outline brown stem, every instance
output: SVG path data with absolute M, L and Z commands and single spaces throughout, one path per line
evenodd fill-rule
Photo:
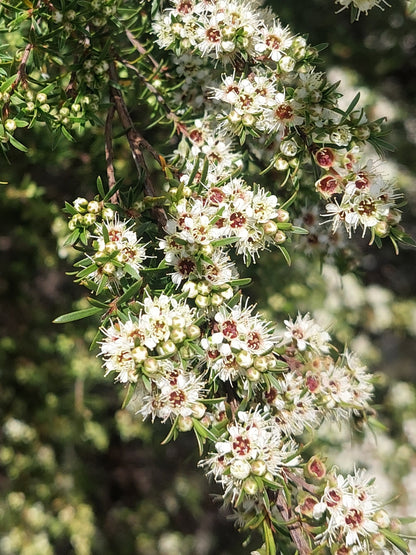
M 291 537 L 298 551 L 299 555 L 308 555 L 311 553 L 311 549 L 302 531 L 302 525 L 300 521 L 290 522 L 293 520 L 293 516 L 291 514 L 291 510 L 287 503 L 286 499 L 282 490 L 279 490 L 276 496 L 276 505 L 284 521 L 288 522 L 287 526 Z
M 143 45 L 139 42 L 129 30 L 126 30 L 126 35 L 129 41 L 140 54 L 147 57 L 151 62 L 153 65 L 155 69 L 159 70 L 160 66 L 156 59 L 151 56 L 147 51 Z
M 16 77 L 12 84 L 11 83 L 10 96 L 11 96 L 21 82 L 25 85 L 27 75 L 26 72 L 26 67 L 30 53 L 33 47 L 33 44 L 29 43 L 26 46 L 21 60 L 17 72 Z M 9 114 L 10 98 L 4 105 L 2 110 L 2 114 L 4 118 L 8 118 Z
M 143 152 L 146 151 L 160 164 L 162 163 L 162 158 L 159 154 L 143 137 L 136 129 L 129 113 L 120 89 L 115 85 L 118 81 L 118 77 L 114 61 L 111 61 L 109 67 L 109 75 L 113 85 L 110 85 L 110 93 L 121 123 L 126 133 L 133 159 L 140 176 L 144 170 L 145 174 L 144 192 L 146 196 L 152 197 L 156 196 L 154 188 L 149 176 L 149 172 L 146 163 Z M 166 216 L 163 209 L 156 206 L 153 210 L 155 217 L 161 227 L 165 226 L 166 220 Z
M 30 53 L 34 45 L 30 43 L 28 43 L 25 48 L 17 73 L 16 78 L 11 87 L 13 91 L 18 85 L 21 82 L 25 83 L 27 75 L 26 72 L 26 67 Z
M 166 100 L 154 86 L 138 71 L 136 67 L 125 60 L 121 60 L 124 65 L 128 68 L 135 72 L 138 76 L 143 82 L 146 87 L 150 92 L 156 96 L 158 103 L 164 107 L 166 112 L 166 117 L 174 123 L 175 129 L 184 135 L 189 137 L 189 133 L 186 125 L 182 123 L 180 119 L 171 109 L 168 104 Z
M 112 133 L 112 121 L 114 116 L 115 110 L 114 105 L 110 105 L 107 116 L 105 124 L 105 151 L 106 165 L 108 184 L 110 190 L 113 188 L 116 182 L 115 175 L 113 160 L 114 158 L 113 154 Z M 119 202 L 118 191 L 111 197 L 110 202 L 116 204 Z

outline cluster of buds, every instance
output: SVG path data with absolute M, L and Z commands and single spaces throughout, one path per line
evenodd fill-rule
M 114 216 L 114 211 L 110 208 L 105 206 L 102 202 L 95 200 L 89 201 L 83 197 L 79 197 L 74 201 L 72 206 L 67 205 L 67 209 L 72 215 L 68 223 L 69 230 L 72 231 L 78 228 L 90 228 L 96 224 L 97 219 L 101 218 L 103 220 L 111 220 Z

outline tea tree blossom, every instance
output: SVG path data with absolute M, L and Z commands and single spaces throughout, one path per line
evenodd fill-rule
M 353 553 L 375 554 L 380 546 L 388 553 L 403 541 L 381 517 L 372 484 L 361 471 L 343 477 L 335 468 L 328 472 L 324 457 L 304 453 L 314 449 L 314 433 L 325 421 L 340 422 L 369 415 L 374 383 L 355 353 L 337 350 L 336 341 L 308 313 L 286 318 L 280 326 L 265 319 L 241 290 L 250 280 L 239 274 L 240 262 L 255 263 L 265 249 L 279 252 L 278 263 L 290 263 L 290 248 L 339 254 L 354 231 L 369 232 L 374 243 L 389 235 L 395 245 L 403 236 L 395 186 L 384 178 L 379 162 L 367 159 L 367 143 L 381 147 L 381 122 L 368 121 L 356 97 L 345 111 L 339 107 L 337 85 L 316 69 L 317 51 L 303 37 L 295 35 L 256 0 L 174 0 L 161 6 L 144 2 L 140 9 L 143 26 L 160 48 L 150 52 L 129 27 L 127 38 L 141 56 L 115 56 L 109 34 L 109 60 L 96 59 L 104 41 L 90 47 L 95 56 L 82 55 L 82 71 L 92 73 L 86 84 L 95 90 L 107 83 L 97 102 L 111 103 L 105 131 L 108 188 L 97 180 L 98 197 L 90 201 L 80 197 L 68 206 L 70 242 L 85 253 L 77 265 L 77 279 L 95 293 L 90 307 L 80 315 L 101 314 L 100 330 L 93 342 L 99 345 L 105 375 L 126 386 L 125 405 L 138 417 L 171 425 L 166 442 L 189 430 L 195 434 L 201 459 L 199 464 L 222 489 L 222 503 L 235 512 L 238 527 L 261 534 L 266 555 L 295 552 L 305 555 L 319 549 L 338 554 Z M 131 122 L 119 77 L 136 79 L 152 126 L 165 122 L 172 130 L 165 157 L 156 152 Z M 110 127 L 116 110 L 138 170 L 138 184 L 126 190 L 116 181 Z M 67 40 L 77 31 L 67 14 L 56 13 L 51 18 L 55 25 L 65 25 Z M 372 2 L 352 2 L 357 9 L 367 12 Z M 96 101 L 78 102 L 77 113 Z M 59 116 L 62 125 L 70 109 L 65 106 Z M 96 7 L 97 29 L 105 27 Z M 94 29 L 83 40 L 94 41 Z

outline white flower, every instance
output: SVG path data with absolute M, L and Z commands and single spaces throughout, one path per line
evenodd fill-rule
M 286 330 L 283 335 L 280 345 L 293 345 L 300 351 L 305 351 L 307 348 L 320 353 L 328 353 L 329 347 L 330 335 L 324 330 L 310 317 L 309 313 L 303 316 L 299 314 L 294 322 L 291 318 L 289 320 L 285 320 Z

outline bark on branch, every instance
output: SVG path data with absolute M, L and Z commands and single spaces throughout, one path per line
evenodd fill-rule
M 125 131 L 135 165 L 140 176 L 144 171 L 144 192 L 146 196 L 155 197 L 155 190 L 149 176 L 149 172 L 144 155 L 145 150 L 161 165 L 161 157 L 157 151 L 144 138 L 136 129 L 130 115 L 124 100 L 121 90 L 117 87 L 118 79 L 117 71 L 114 61 L 111 61 L 109 65 L 109 74 L 111 82 L 110 87 L 110 93 L 121 124 Z M 166 216 L 163 209 L 156 206 L 153 210 L 155 218 L 162 228 L 166 222 Z
M 298 551 L 298 555 L 310 555 L 311 549 L 303 533 L 301 521 L 290 522 L 293 520 L 293 516 L 282 491 L 280 489 L 276 496 L 276 505 L 283 519 L 288 523 L 287 526 L 291 537 Z

